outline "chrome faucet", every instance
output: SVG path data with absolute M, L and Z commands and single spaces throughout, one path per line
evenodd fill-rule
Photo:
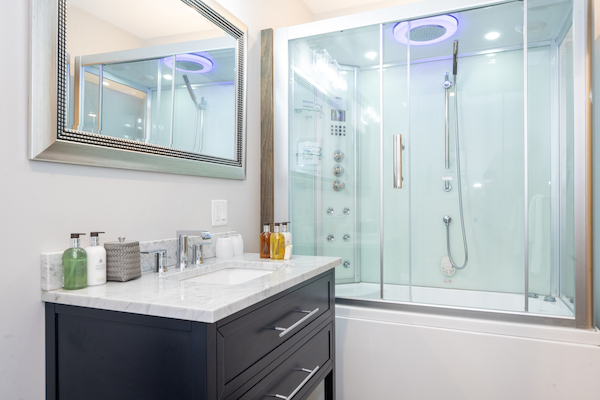
M 139 253 L 144 254 L 152 254 L 155 262 L 154 268 L 154 272 L 159 273 L 160 277 L 168 271 L 167 266 L 167 250 L 163 249 L 155 249 L 157 250 L 142 251 Z
M 182 270 L 186 269 L 190 265 L 200 266 L 203 262 L 203 246 L 211 243 L 212 236 L 209 231 L 193 230 L 178 230 L 176 234 L 178 241 L 178 249 L 177 266 Z M 196 236 L 201 237 L 202 243 L 194 244 L 191 263 L 188 256 L 188 237 Z

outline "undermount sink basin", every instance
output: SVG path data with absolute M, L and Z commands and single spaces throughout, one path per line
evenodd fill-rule
M 260 277 L 270 274 L 275 271 L 260 269 L 238 268 L 228 268 L 216 271 L 189 278 L 184 280 L 185 282 L 208 283 L 216 284 L 233 285 L 241 284 Z

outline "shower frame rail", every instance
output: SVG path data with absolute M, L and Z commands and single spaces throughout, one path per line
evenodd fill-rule
M 463 317 L 506 322 L 535 324 L 593 330 L 592 256 L 592 111 L 590 98 L 591 90 L 591 59 L 593 40 L 592 34 L 593 20 L 591 0 L 573 0 L 574 109 L 574 193 L 575 279 L 575 317 L 550 316 L 537 314 L 412 303 L 383 300 L 368 300 L 352 298 L 337 298 L 335 303 L 354 306 L 441 315 L 453 317 Z M 367 26 L 380 25 L 395 21 L 407 21 L 425 17 L 514 2 L 514 0 L 434 0 L 426 2 L 417 2 L 328 20 L 326 24 L 321 21 L 282 28 L 274 30 L 274 53 L 278 54 L 274 59 L 273 71 L 274 77 L 274 129 L 281 134 L 274 147 L 274 165 L 288 168 L 289 164 L 289 103 L 294 100 L 289 96 L 290 87 L 289 44 L 291 40 Z M 275 180 L 275 213 L 285 219 L 289 217 L 289 174 L 281 174 L 281 179 Z M 527 47 L 536 46 L 528 43 L 526 32 L 524 37 L 524 67 L 525 99 L 524 110 L 527 111 Z M 524 294 L 525 309 L 528 309 L 528 283 L 529 269 L 527 257 L 523 264 L 525 277 Z M 381 281 L 383 285 L 383 230 L 380 245 Z M 527 11 L 528 0 L 524 0 L 524 31 L 527 32 Z M 527 136 L 527 114 L 525 114 L 525 141 Z M 524 213 L 524 219 L 527 230 L 528 219 Z M 381 125 L 385 121 L 382 114 Z M 380 80 L 380 91 L 383 84 Z

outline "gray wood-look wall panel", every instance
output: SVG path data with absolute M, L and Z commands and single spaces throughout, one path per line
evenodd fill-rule
M 261 225 L 266 222 L 274 222 L 274 181 L 273 158 L 273 137 L 274 133 L 273 116 L 273 29 L 266 29 L 261 31 Z

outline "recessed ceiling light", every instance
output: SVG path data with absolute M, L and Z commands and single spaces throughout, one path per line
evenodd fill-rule
M 490 53 L 485 55 L 488 57 L 492 57 L 495 56 L 495 53 Z
M 367 52 L 365 55 L 366 58 L 373 60 L 377 57 L 377 53 L 372 51 L 371 52 Z
M 168 80 L 172 80 L 172 76 L 168 74 L 164 74 L 166 75 L 163 75 L 163 79 L 164 78 Z
M 109 82 L 105 81 L 103 81 L 103 85 L 108 86 L 109 86 Z
M 341 71 L 340 73 L 345 75 L 346 73 L 347 75 L 347 71 Z
M 491 32 L 487 34 L 486 33 L 485 38 L 489 40 L 494 40 L 496 39 L 501 35 L 497 32 Z

